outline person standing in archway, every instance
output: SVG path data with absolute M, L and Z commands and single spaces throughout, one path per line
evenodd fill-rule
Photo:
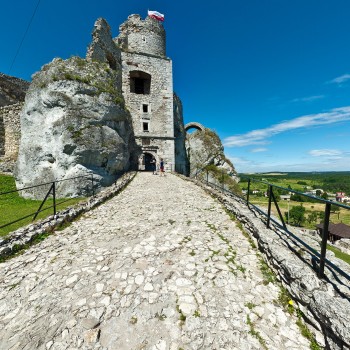
M 164 169 L 164 162 L 162 157 L 160 160 L 160 176 L 165 176 Z
M 157 175 L 156 168 L 156 161 L 154 157 L 153 156 L 150 162 L 152 168 L 153 174 L 153 175 Z

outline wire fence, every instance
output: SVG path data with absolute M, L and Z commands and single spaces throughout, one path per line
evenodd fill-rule
M 97 188 L 97 179 L 91 174 L 88 175 L 78 176 L 65 179 L 42 183 L 35 185 L 7 191 L 0 193 L 0 236 L 8 233 L 38 219 L 51 215 L 56 215 L 58 210 L 62 209 L 68 206 L 76 203 L 86 197 L 95 195 Z M 13 183 L 10 187 L 16 187 Z
M 283 187 L 253 178 L 245 177 L 239 178 L 246 183 L 246 188 L 244 192 L 237 191 L 233 192 L 230 188 L 231 180 L 226 182 L 227 176 L 225 170 L 221 170 L 222 174 L 211 174 L 207 167 L 199 168 L 195 171 L 193 176 L 227 195 L 237 199 L 243 199 L 249 208 L 258 212 L 265 218 L 265 223 L 267 228 L 271 228 L 272 223 L 281 229 L 300 244 L 313 255 L 318 266 L 317 268 L 319 277 L 323 279 L 325 266 L 337 272 L 350 281 L 350 275 L 341 269 L 326 258 L 327 251 L 332 250 L 336 256 L 350 264 L 350 255 L 342 252 L 334 243 L 338 243 L 342 240 L 347 241 L 350 249 L 350 235 L 347 236 L 350 231 L 350 227 L 341 222 L 343 219 L 347 222 L 350 217 L 350 206 L 343 203 L 322 198 L 315 195 L 305 193 L 288 188 Z M 316 249 L 305 242 L 308 235 L 319 240 L 320 249 Z

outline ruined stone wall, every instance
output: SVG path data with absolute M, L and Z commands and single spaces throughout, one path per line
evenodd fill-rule
M 3 116 L 1 114 L 1 108 L 0 110 L 0 157 L 3 157 L 5 154 L 5 130 Z
M 6 159 L 12 160 L 16 160 L 18 154 L 19 142 L 21 134 L 20 121 L 20 113 L 23 107 L 23 101 L 18 103 L 14 104 L 0 108 L 0 156 L 2 156 Z
M 27 81 L 11 76 L 0 73 L 0 107 L 9 105 L 24 101 L 25 95 L 30 83 Z
M 187 175 L 189 174 L 189 162 L 185 145 L 186 137 L 186 133 L 184 124 L 183 119 L 183 110 L 181 101 L 179 97 L 174 93 L 174 125 L 175 147 L 175 162 L 176 164 L 175 171 L 182 174 Z
M 87 52 L 86 59 L 90 62 L 97 61 L 108 64 L 110 68 L 116 71 L 120 72 L 122 68 L 121 65 L 121 51 L 114 41 L 113 41 L 109 24 L 103 18 L 99 18 L 94 24 L 94 28 L 92 33 L 93 41 L 89 46 Z M 121 73 L 118 77 L 117 86 L 121 86 Z

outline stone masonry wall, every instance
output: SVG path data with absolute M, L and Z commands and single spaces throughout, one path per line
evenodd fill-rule
M 17 158 L 21 131 L 20 124 L 20 114 L 23 107 L 23 101 L 18 103 L 14 104 L 0 108 L 0 155 L 9 160 L 16 160 Z
M 350 281 L 326 267 L 325 278 L 321 279 L 317 277 L 318 264 L 312 254 L 292 236 L 288 235 L 276 225 L 271 222 L 270 229 L 266 228 L 265 217 L 252 207 L 248 207 L 243 199 L 231 196 L 201 182 L 195 182 L 220 201 L 229 212 L 233 213 L 246 232 L 256 241 L 259 249 L 263 254 L 268 264 L 274 271 L 278 279 L 289 292 L 298 308 L 302 313 L 308 327 L 314 334 L 318 343 L 327 349 L 342 350 L 350 349 Z M 328 251 L 327 258 L 350 276 L 350 268 L 348 264 L 334 257 L 333 253 Z M 312 245 L 312 240 L 305 239 L 308 245 Z M 316 249 L 317 245 L 312 246 Z
M 9 105 L 24 101 L 25 95 L 30 83 L 27 81 L 11 76 L 0 73 L 0 107 Z
M 118 45 L 124 50 L 135 52 L 139 52 L 165 57 L 166 51 L 166 38 L 165 31 L 161 23 L 158 21 L 149 17 L 144 20 L 143 21 L 139 15 L 134 14 L 129 16 L 127 21 L 126 21 L 119 27 L 120 35 L 115 39 Z
M 0 110 L 0 157 L 3 157 L 5 154 L 5 130 L 3 116 L 1 114 L 1 108 Z
M 137 139 L 142 137 L 153 138 L 159 147 L 157 153 L 159 157 L 163 157 L 167 162 L 174 163 L 174 125 L 173 102 L 172 61 L 168 59 L 159 58 L 143 54 L 122 52 L 122 62 L 123 66 L 122 87 L 124 97 L 128 108 L 132 116 L 134 132 Z M 151 85 L 149 94 L 139 94 L 130 92 L 130 71 L 141 71 L 151 75 Z M 144 132 L 143 128 L 143 122 L 149 123 L 149 130 Z M 143 104 L 148 105 L 148 112 L 143 112 Z M 166 144 L 162 144 L 165 137 L 167 140 Z M 156 144 L 152 140 L 152 146 Z

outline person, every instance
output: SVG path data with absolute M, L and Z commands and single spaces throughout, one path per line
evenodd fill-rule
M 164 162 L 162 157 L 160 160 L 160 174 L 161 176 L 165 176 L 164 171 Z
M 151 162 L 150 160 L 151 166 L 151 168 L 153 172 L 153 176 L 154 175 L 158 174 L 156 172 L 156 162 L 155 158 L 152 158 Z

